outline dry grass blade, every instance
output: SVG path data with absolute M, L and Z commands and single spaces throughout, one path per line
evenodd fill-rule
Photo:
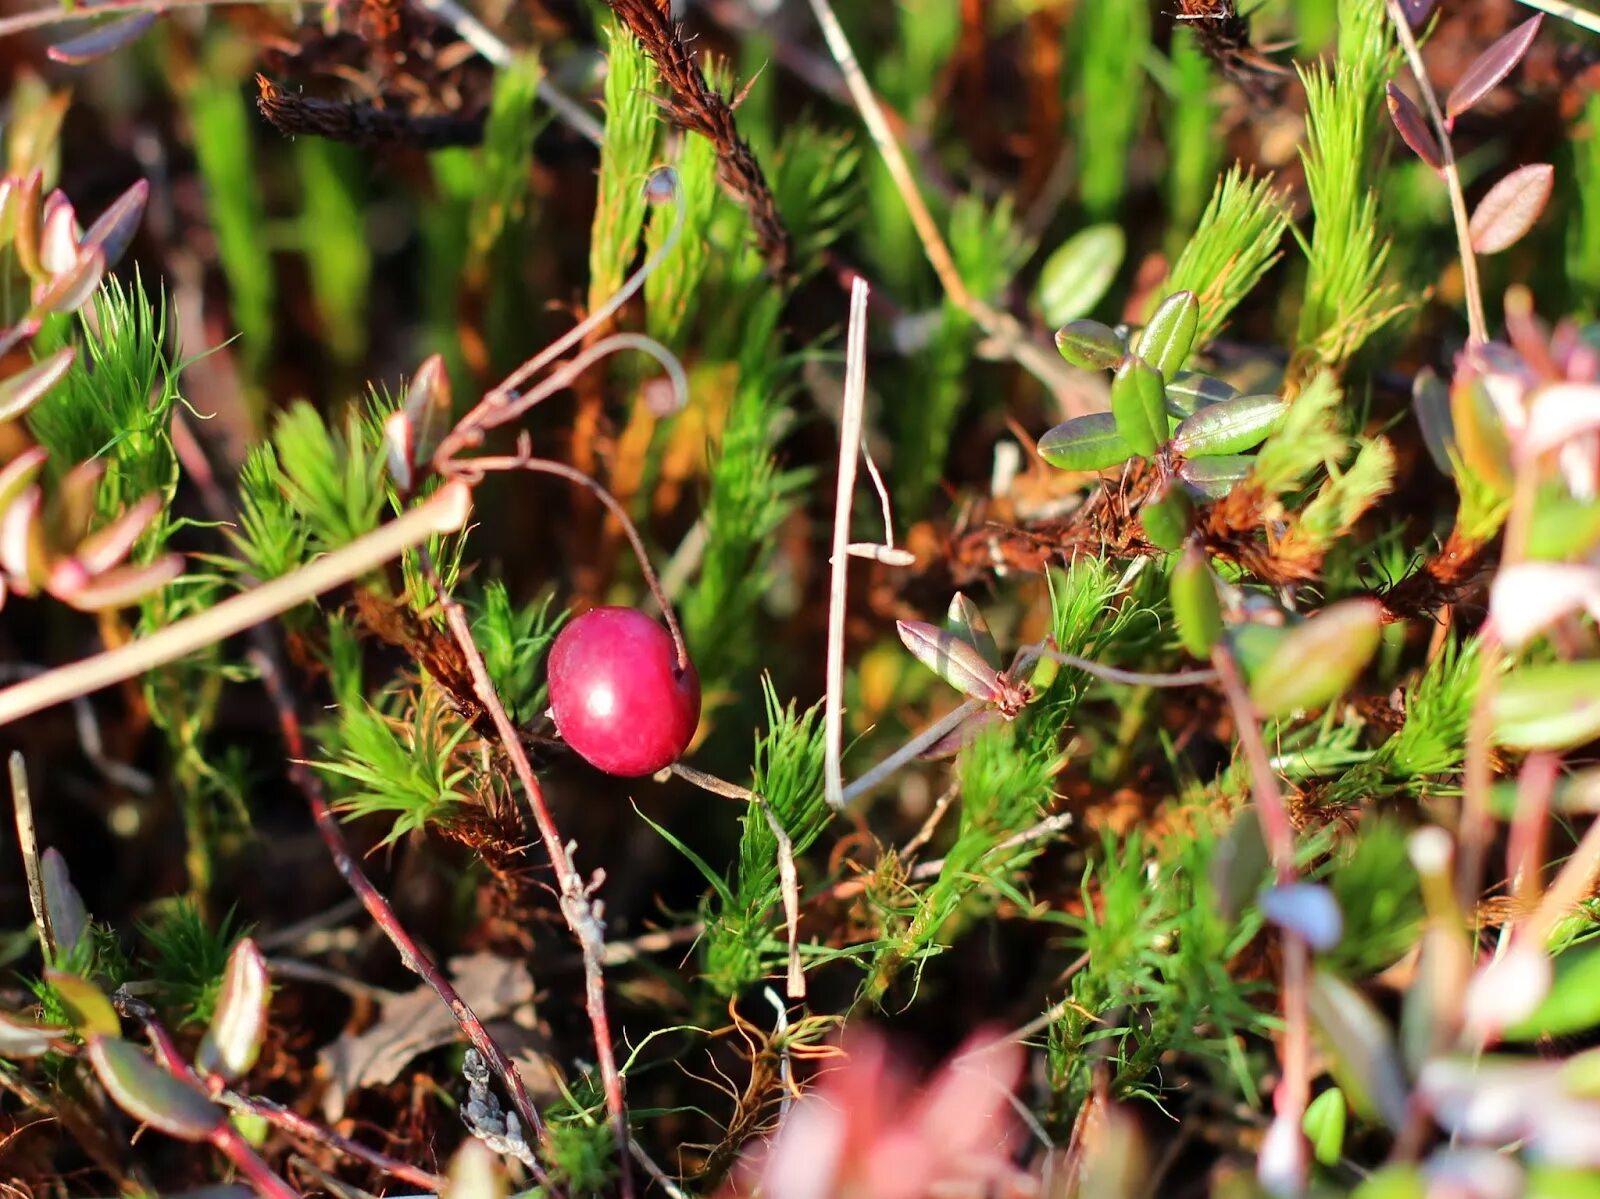
M 844 647 L 850 518 L 862 428 L 865 393 L 865 372 L 867 304 L 870 288 L 858 277 L 852 287 L 847 353 L 847 371 L 840 427 L 840 447 L 834 518 L 828 627 L 825 714 L 825 782 L 827 802 L 838 810 L 845 802 L 842 773 Z

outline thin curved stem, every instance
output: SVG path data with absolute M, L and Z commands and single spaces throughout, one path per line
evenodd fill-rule
M 1420 49 L 1398 0 L 1387 0 L 1388 12 L 1434 126 L 1443 162 L 1441 170 L 1449 195 L 1463 273 L 1463 288 L 1467 304 L 1470 339 L 1477 344 L 1488 341 L 1488 331 L 1476 254 L 1472 246 L 1470 222 L 1449 129 L 1429 79 Z
M 459 466 L 478 472 L 519 470 L 555 476 L 580 486 L 594 494 L 620 524 L 631 547 L 647 586 L 660 609 L 673 640 L 680 674 L 691 668 L 692 662 L 678 621 L 656 574 L 637 528 L 620 502 L 600 483 L 576 468 L 554 460 L 520 454 L 513 456 L 464 459 Z

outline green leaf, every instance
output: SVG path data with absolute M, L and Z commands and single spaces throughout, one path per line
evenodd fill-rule
M 1309 1005 L 1312 1022 L 1329 1047 L 1333 1073 L 1356 1110 L 1382 1119 L 1390 1129 L 1397 1132 L 1405 1125 L 1409 1101 L 1409 1092 L 1391 1030 L 1385 1020 L 1361 992 L 1326 970 L 1315 971 L 1309 991 Z
M 1071 237 L 1051 254 L 1042 268 L 1036 294 L 1046 325 L 1055 326 L 1088 315 L 1103 298 L 1113 282 L 1125 256 L 1126 240 L 1120 224 L 1106 223 L 1088 226 Z
M 1290 630 L 1251 682 L 1251 701 L 1269 717 L 1282 717 L 1296 711 L 1324 706 L 1342 694 L 1361 674 L 1377 650 L 1382 630 L 1382 606 L 1374 599 L 1349 599 L 1330 606 Z
M 1178 291 L 1164 299 L 1146 325 L 1138 342 L 1138 355 L 1165 378 L 1176 376 L 1190 354 L 1199 326 L 1199 304 L 1192 291 Z
M 1221 606 L 1212 571 L 1205 554 L 1198 547 L 1189 546 L 1173 568 L 1169 582 L 1170 599 L 1178 627 L 1180 641 L 1192 656 L 1207 661 L 1215 644 L 1223 637 Z
M 1140 522 L 1147 538 L 1153 546 L 1170 551 L 1180 548 L 1190 529 L 1191 502 L 1186 492 L 1180 488 L 1170 487 L 1161 495 L 1147 500 L 1140 509 Z
M 1190 457 L 1205 457 L 1237 454 L 1254 448 L 1281 427 L 1289 410 L 1289 403 L 1277 395 L 1251 395 L 1221 401 L 1207 406 L 1182 421 L 1174 432 L 1171 442 L 1175 451 Z
M 209 1099 L 193 1082 L 170 1073 L 131 1043 L 110 1036 L 97 1036 L 89 1040 L 88 1056 L 98 1078 L 115 1103 L 135 1119 L 180 1140 L 201 1141 L 208 1139 L 226 1121 L 225 1111 Z
M 1154 367 L 1136 355 L 1129 355 L 1124 358 L 1113 379 L 1111 387 L 1111 408 L 1117 431 L 1136 453 L 1143 456 L 1153 455 L 1167 439 L 1168 425 L 1165 409 L 1165 393 L 1161 375 Z
M 1600 660 L 1523 666 L 1501 681 L 1493 702 L 1496 738 L 1500 744 L 1523 750 L 1572 748 L 1600 735 Z
M 1240 394 L 1234 386 L 1213 376 L 1191 371 L 1181 371 L 1165 383 L 1166 407 L 1170 416 L 1182 420 L 1191 416 L 1206 406 L 1235 398 Z
M 1527 1017 L 1504 1030 L 1503 1034 L 1508 1040 L 1525 1041 L 1576 1034 L 1600 1025 L 1600 946 L 1570 949 L 1555 959 L 1555 975 L 1550 989 L 1537 1009 Z
M 1230 494 L 1235 487 L 1250 475 L 1256 464 L 1256 459 L 1246 455 L 1223 455 L 1184 460 L 1178 464 L 1177 475 L 1196 497 L 1209 500 L 1220 500 Z
M 1336 1166 L 1342 1158 L 1346 1125 L 1346 1102 L 1342 1091 L 1336 1086 L 1319 1094 L 1308 1106 L 1304 1115 L 1302 1127 L 1311 1144 L 1317 1161 L 1328 1168 Z
M 1111 369 L 1121 361 L 1127 351 L 1123 341 L 1113 329 L 1097 321 L 1082 319 L 1069 322 L 1056 332 L 1055 341 L 1061 356 L 1073 365 L 1090 370 Z
M 1450 392 L 1450 410 L 1456 450 L 1461 466 L 1470 473 L 1473 481 L 1502 497 L 1510 496 L 1512 488 L 1512 468 L 1510 444 L 1486 384 L 1480 375 L 1455 382 Z
M 1120 465 L 1136 454 L 1134 448 L 1119 432 L 1116 419 L 1111 413 L 1093 413 L 1071 419 L 1053 428 L 1041 437 L 1036 447 L 1038 455 L 1051 465 L 1065 470 L 1080 471 L 1100 471 Z
M 54 992 L 74 1030 L 84 1037 L 119 1035 L 121 1030 L 120 1020 L 110 1001 L 99 987 L 89 980 L 74 974 L 46 969 L 43 976 Z

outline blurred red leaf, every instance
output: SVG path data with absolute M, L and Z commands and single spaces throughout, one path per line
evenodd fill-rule
M 1413 101 L 1391 81 L 1387 86 L 1387 103 L 1390 116 L 1402 139 L 1422 160 L 1435 170 L 1443 168 L 1443 156 L 1438 142 L 1428 127 L 1426 120 Z
M 70 65 L 87 65 L 111 54 L 138 39 L 154 25 L 160 15 L 155 12 L 146 11 L 107 21 L 88 32 L 48 48 L 47 55 L 53 61 Z
M 1496 41 L 1468 67 L 1447 98 L 1445 108 L 1447 118 L 1451 121 L 1471 108 L 1498 84 L 1518 63 L 1531 45 L 1542 23 L 1542 13 L 1523 23 Z
M 1550 164 L 1529 164 L 1511 172 L 1495 184 L 1473 212 L 1469 226 L 1472 245 L 1477 252 L 1487 254 L 1503 251 L 1522 238 L 1531 228 L 1545 208 L 1553 189 L 1554 169 Z

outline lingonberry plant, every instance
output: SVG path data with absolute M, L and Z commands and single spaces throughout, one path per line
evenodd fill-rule
M 727 1197 L 1566 1196 L 1600 1190 L 1594 1074 L 1600 906 L 1600 146 L 1592 13 L 1547 2 L 1029 0 L 1026 4 L 541 3 L 126 0 L 6 12 L 0 73 L 0 713 L 17 834 L 0 893 L 0 1183 L 18 1195 L 261 1193 Z

